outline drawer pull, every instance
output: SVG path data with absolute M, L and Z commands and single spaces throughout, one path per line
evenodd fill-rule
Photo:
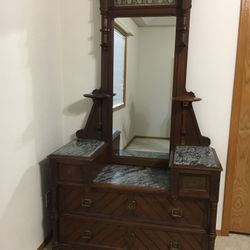
M 81 239 L 85 240 L 89 240 L 92 239 L 92 232 L 89 230 L 85 230 L 81 235 Z
M 172 209 L 170 213 L 171 215 L 171 217 L 176 218 L 182 218 L 183 216 L 183 211 L 181 209 L 177 209 L 175 208 L 173 209 Z
M 82 201 L 81 206 L 86 208 L 90 208 L 92 206 L 93 202 L 91 199 L 82 199 Z
M 136 201 L 134 200 L 129 201 L 127 202 L 127 206 L 128 210 L 135 210 L 137 205 Z
M 180 243 L 175 241 L 171 241 L 169 245 L 168 250 L 181 250 Z
M 131 232 L 130 232 L 126 238 L 128 242 L 134 242 L 136 238 L 136 237 L 135 233 Z

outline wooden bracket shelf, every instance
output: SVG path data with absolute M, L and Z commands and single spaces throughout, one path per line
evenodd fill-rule
M 114 96 L 107 94 L 97 93 L 99 94 L 84 94 L 84 98 L 85 97 L 93 99 L 106 99 L 111 98 Z
M 194 102 L 201 101 L 202 99 L 197 97 L 187 96 L 182 96 L 178 97 L 173 97 L 173 99 L 171 100 L 178 102 Z

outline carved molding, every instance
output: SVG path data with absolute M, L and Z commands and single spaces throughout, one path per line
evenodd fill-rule
M 163 5 L 174 5 L 176 2 L 176 0 L 114 0 L 114 5 L 117 6 L 146 6 Z

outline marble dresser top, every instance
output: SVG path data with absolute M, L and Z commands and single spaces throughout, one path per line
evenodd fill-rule
M 99 149 L 104 145 L 104 142 L 102 141 L 90 139 L 75 139 L 59 149 L 60 150 L 55 151 L 52 155 L 66 156 L 83 157 L 90 157 Z
M 154 168 L 138 166 L 116 165 L 108 165 L 98 174 L 94 181 L 96 183 L 108 184 L 121 185 L 135 185 L 141 187 L 157 188 L 164 189 L 168 189 L 169 185 L 169 174 L 166 168 Z
M 216 161 L 216 158 L 212 149 L 213 148 L 202 146 L 177 146 L 175 150 L 174 159 L 174 165 L 187 165 L 198 166 L 213 167 L 217 167 L 218 165 Z

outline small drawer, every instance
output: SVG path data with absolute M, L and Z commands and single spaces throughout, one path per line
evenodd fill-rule
M 101 220 L 92 218 L 72 216 L 63 216 L 60 221 L 60 225 L 59 240 L 64 243 L 69 244 L 76 244 L 87 247 L 86 249 L 93 249 L 90 247 L 102 247 L 106 249 L 121 249 L 132 250 L 137 249 L 144 250 L 157 250 L 161 249 L 172 250 L 208 250 L 207 237 L 206 233 L 198 233 L 200 234 L 179 231 L 169 230 L 162 227 L 154 226 L 147 224 L 129 223 L 131 224 L 122 223 L 115 221 Z
M 57 165 L 57 176 L 59 181 L 72 182 L 78 182 L 82 183 L 87 182 L 91 182 L 99 170 L 105 166 L 101 164 L 93 164 L 95 163 L 90 164 L 86 163 L 82 164 L 63 164 L 61 163 Z
M 210 196 L 210 176 L 208 175 L 196 174 L 180 173 L 179 176 L 179 195 L 189 197 L 205 198 L 209 198 Z
M 150 222 L 163 224 L 189 226 L 204 228 L 207 224 L 207 202 L 200 200 L 188 200 L 184 198 L 179 200 L 174 200 L 166 194 L 153 194 L 122 192 L 99 189 L 93 189 L 89 192 L 86 192 L 83 188 L 68 186 L 60 186 L 59 191 L 60 213 L 91 214 L 96 215 L 107 216 L 115 218 L 131 219 L 133 220 Z

